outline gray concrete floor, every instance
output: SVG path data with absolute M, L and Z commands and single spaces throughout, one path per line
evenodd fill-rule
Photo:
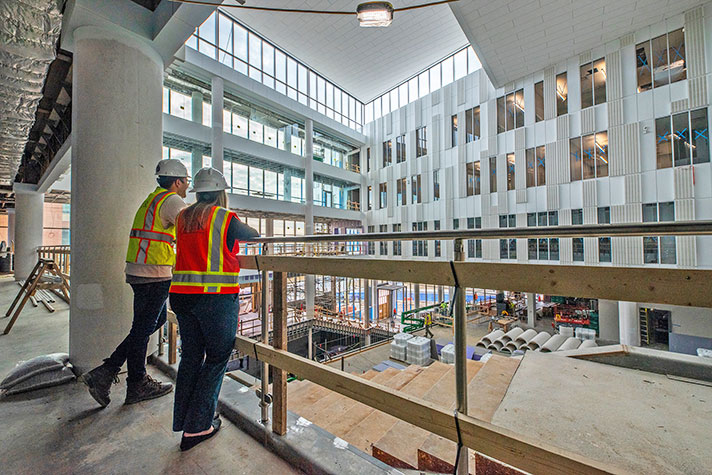
M 173 395 L 131 406 L 122 405 L 125 394 L 125 375 L 121 375 L 122 383 L 113 387 L 111 404 L 105 409 L 100 409 L 81 383 L 73 383 L 0 399 L 0 448 L 0 472 L 5 474 L 174 473 L 184 474 L 219 473 L 251 474 L 256 473 L 300 473 L 224 418 L 221 434 L 186 453 L 179 452 L 180 435 L 171 431 Z M 68 305 L 58 302 L 55 313 L 50 314 L 42 307 L 27 306 L 9 335 L 0 335 L 0 379 L 21 360 L 53 352 L 66 352 L 68 347 Z M 4 314 L 19 288 L 14 282 L 0 277 L 0 311 Z M 160 379 L 166 378 L 150 367 L 151 374 Z M 0 319 L 0 330 L 4 329 L 7 319 Z
M 712 473 L 712 456 L 709 449 L 712 438 L 712 388 L 703 383 L 676 381 L 662 375 L 559 356 L 527 352 L 512 381 L 505 397 L 494 416 L 492 423 L 620 468 L 623 472 L 652 474 L 673 473 L 696 474 Z

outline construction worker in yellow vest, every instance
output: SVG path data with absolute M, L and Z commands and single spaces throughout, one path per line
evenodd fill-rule
M 186 206 L 184 200 L 190 181 L 186 167 L 180 160 L 168 159 L 159 162 L 156 168 L 158 187 L 148 195 L 139 208 L 130 231 L 125 270 L 126 281 L 132 288 L 134 295 L 133 307 L 134 311 L 132 326 L 128 335 L 105 362 L 80 378 L 88 386 L 90 394 L 104 408 L 111 402 L 109 395 L 112 382 L 118 382 L 118 374 L 125 361 L 128 367 L 126 405 L 162 396 L 172 391 L 173 385 L 154 380 L 146 371 L 145 364 L 148 342 L 152 334 L 164 325 L 166 320 L 167 300 L 175 262 L 175 218 Z

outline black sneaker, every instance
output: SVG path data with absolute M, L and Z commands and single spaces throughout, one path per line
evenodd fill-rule
M 102 407 L 106 407 L 110 402 L 110 396 L 111 383 L 115 384 L 119 382 L 118 374 L 121 368 L 114 368 L 103 364 L 82 375 L 79 380 L 87 385 L 90 394 Z
M 163 383 L 154 379 L 150 376 L 147 373 L 142 380 L 134 383 L 128 382 L 127 394 L 126 395 L 125 404 L 132 404 L 160 397 L 170 393 L 173 389 L 173 385 L 170 383 Z

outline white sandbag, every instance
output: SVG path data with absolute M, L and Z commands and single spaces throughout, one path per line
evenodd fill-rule
M 54 353 L 33 358 L 27 361 L 21 361 L 7 376 L 0 384 L 0 390 L 9 389 L 18 384 L 28 379 L 45 372 L 60 370 L 66 366 L 69 362 L 69 355 L 65 353 Z
M 0 394 L 6 396 L 64 384 L 76 378 L 72 370 L 72 365 L 70 364 L 57 370 L 57 369 L 40 373 L 13 386 L 8 389 L 3 389 Z

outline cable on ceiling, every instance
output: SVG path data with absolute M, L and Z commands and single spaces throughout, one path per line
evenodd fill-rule
M 255 10 L 266 11 L 294 13 L 326 14 L 339 15 L 355 15 L 356 11 L 341 11 L 315 10 L 295 9 L 271 7 L 265 7 L 246 5 L 225 5 L 221 2 L 194 0 L 168 0 L 177 3 L 181 3 L 198 5 L 215 6 L 227 8 L 235 8 Z M 405 7 L 396 8 L 392 11 L 396 12 L 412 10 L 459 1 L 460 0 L 442 0 L 433 2 Z

